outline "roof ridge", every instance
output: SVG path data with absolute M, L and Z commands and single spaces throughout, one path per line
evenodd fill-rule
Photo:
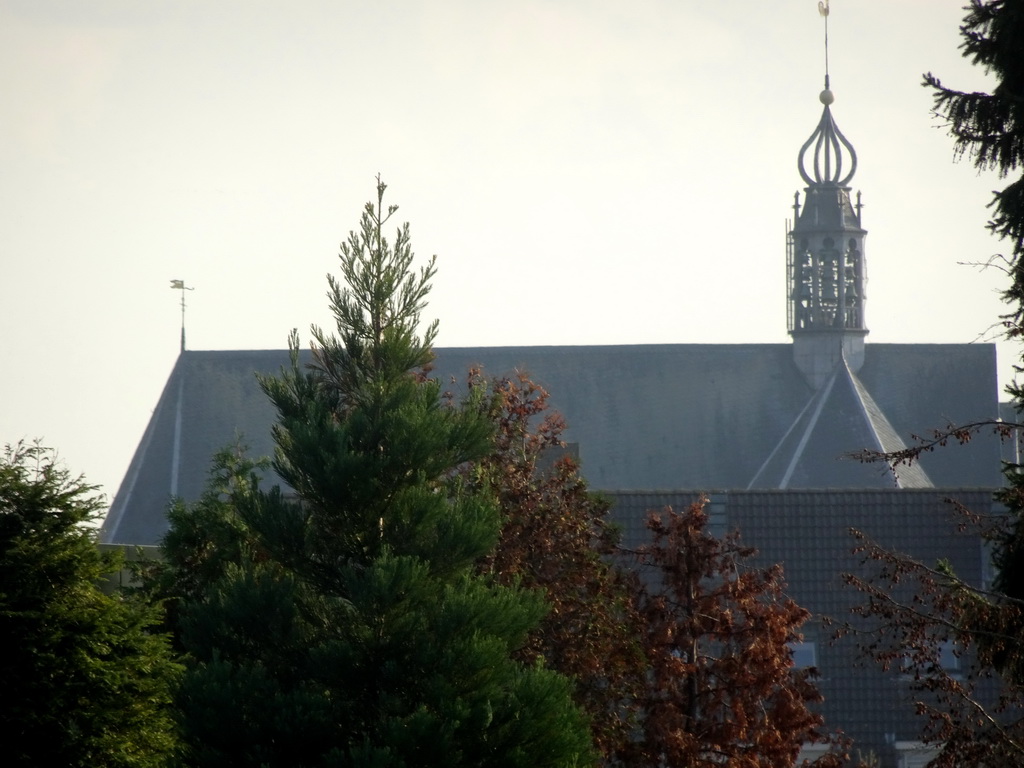
M 908 448 L 886 415 L 857 376 L 843 362 L 850 383 L 856 395 L 856 401 L 875 441 L 877 450 L 884 454 Z M 905 476 L 913 484 L 908 486 L 891 466 L 886 465 L 897 487 L 935 487 L 927 473 L 918 463 L 907 465 Z
M 818 401 L 814 411 L 803 433 L 780 483 L 779 488 L 783 489 L 787 488 L 792 475 L 815 428 L 836 380 L 839 366 L 837 366 L 824 387 L 817 393 Z
M 815 399 L 820 393 L 820 391 L 815 391 L 779 440 L 748 484 L 745 490 L 751 490 L 755 488 L 755 484 L 760 476 L 765 472 L 775 456 L 783 447 L 786 441 L 802 420 L 805 414 L 815 401 Z

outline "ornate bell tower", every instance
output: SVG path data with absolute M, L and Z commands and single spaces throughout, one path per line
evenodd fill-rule
M 865 230 L 861 226 L 861 205 L 859 192 L 856 204 L 851 203 L 849 183 L 856 171 L 857 157 L 852 145 L 836 126 L 830 108 L 834 100 L 827 72 L 827 4 L 823 4 L 822 13 L 826 19 L 826 65 L 825 88 L 818 97 L 824 106 L 817 128 L 801 147 L 798 158 L 798 170 L 805 184 L 803 207 L 796 192 L 794 203 L 794 224 L 787 234 L 787 328 L 794 341 L 794 360 L 815 390 L 843 359 L 854 373 L 863 364 L 865 337 L 868 332 L 865 322 L 865 293 L 866 277 L 864 255 Z
M 806 185 L 802 208 L 797 192 L 794 203 L 794 224 L 787 237 L 788 330 L 793 338 L 795 361 L 815 389 L 843 357 L 854 372 L 860 368 L 864 357 L 864 341 L 868 331 L 865 322 L 865 283 L 864 241 L 866 232 L 861 226 L 861 206 L 859 192 L 856 205 L 851 203 L 849 182 L 855 173 L 857 161 L 855 150 L 835 124 L 830 108 L 834 98 L 826 77 L 826 88 L 818 97 L 825 107 L 816 130 L 801 148 L 797 167 Z

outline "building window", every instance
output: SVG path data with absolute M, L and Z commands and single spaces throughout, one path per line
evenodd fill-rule
M 952 641 L 945 641 L 940 645 L 939 660 L 941 668 L 946 671 L 955 672 L 960 670 L 961 666 L 960 660 L 955 643 Z
M 827 744 L 810 744 L 806 743 L 801 746 L 795 765 L 802 765 L 804 761 L 810 762 L 818 759 L 824 756 L 830 752 L 831 746 Z
M 958 680 L 961 669 L 960 650 L 954 641 L 946 640 L 939 643 L 935 654 L 934 661 L 911 652 L 904 655 L 901 671 L 904 679 L 912 679 L 916 677 L 933 677 L 943 673 Z
M 818 664 L 816 649 L 816 643 L 811 641 L 788 642 L 793 660 L 794 668 L 800 669 L 813 668 L 817 668 Z
M 938 756 L 941 747 L 934 745 L 927 745 L 918 741 L 895 741 L 895 746 L 899 760 L 898 764 L 899 768 L 925 768 L 931 760 Z

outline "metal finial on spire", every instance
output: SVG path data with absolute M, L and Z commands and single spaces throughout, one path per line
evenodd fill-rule
M 170 282 L 171 289 L 181 290 L 181 329 L 180 352 L 186 351 L 185 331 L 185 310 L 186 306 L 185 299 L 185 290 L 194 290 L 194 288 L 186 286 L 184 280 L 176 279 L 172 279 Z
M 825 67 L 825 90 L 829 89 L 829 70 L 828 47 L 828 18 L 830 11 L 829 4 L 829 0 L 819 0 L 818 5 L 819 14 L 824 18 L 824 45 Z
M 816 130 L 800 149 L 798 160 L 798 169 L 803 180 L 809 185 L 834 184 L 842 187 L 846 185 L 854 175 L 857 165 L 857 155 L 852 145 L 836 126 L 831 114 L 830 106 L 836 98 L 830 88 L 828 45 L 828 20 L 830 12 L 829 0 L 818 0 L 818 12 L 824 19 L 825 88 L 819 95 L 819 100 L 825 106 Z M 805 162 L 811 165 L 810 172 L 805 166 Z M 807 152 L 813 143 L 813 152 Z M 849 171 L 843 172 L 847 166 Z
M 829 183 L 845 187 L 853 177 L 857 167 L 857 157 L 856 152 L 849 140 L 843 135 L 834 122 L 830 109 L 834 97 L 831 91 L 826 89 L 819 97 L 825 107 L 818 125 L 815 130 L 800 149 L 798 159 L 798 170 L 803 180 L 809 185 L 818 185 Z M 805 166 L 808 159 L 812 160 L 810 173 Z M 807 152 L 814 143 L 813 153 Z M 849 170 L 844 173 L 847 162 Z

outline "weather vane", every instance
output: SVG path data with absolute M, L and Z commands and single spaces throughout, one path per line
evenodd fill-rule
M 186 290 L 194 290 L 194 288 L 186 286 L 184 280 L 176 279 L 172 279 L 169 286 L 173 289 L 181 290 L 181 352 L 184 352 L 186 348 L 185 335 L 185 307 L 186 309 L 185 294 Z
M 829 4 L 829 0 L 819 0 L 818 5 L 818 12 L 824 19 L 824 42 L 825 64 L 825 89 L 829 90 L 829 72 L 828 49 L 828 18 L 830 11 Z

